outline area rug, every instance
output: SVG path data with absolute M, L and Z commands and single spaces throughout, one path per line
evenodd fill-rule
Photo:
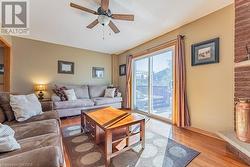
M 145 134 L 146 142 L 145 149 L 141 151 L 141 145 L 135 147 L 131 150 L 123 153 L 111 159 L 111 167 L 184 167 L 188 165 L 193 159 L 199 155 L 199 152 L 196 151 L 178 143 L 168 138 L 162 136 L 147 129 Z M 74 125 L 62 129 L 63 135 L 63 141 L 72 167 L 104 167 L 104 159 L 103 150 L 90 139 L 88 135 L 80 132 L 80 125 Z

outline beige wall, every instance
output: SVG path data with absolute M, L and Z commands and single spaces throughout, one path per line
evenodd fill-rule
M 111 55 L 69 47 L 43 42 L 27 39 L 15 37 L 12 37 L 12 54 L 11 77 L 11 92 L 26 93 L 32 92 L 34 82 L 35 83 L 61 83 L 84 84 L 110 84 L 111 80 Z M 70 61 L 75 63 L 75 75 L 63 74 L 57 74 L 57 61 L 59 60 Z M 105 67 L 105 74 L 104 79 L 92 79 L 92 67 Z
M 117 55 L 113 54 L 111 55 L 112 57 L 112 81 L 113 85 L 117 87 L 118 85 L 119 87 L 119 65 L 118 67 L 119 61 L 119 57 Z
M 126 61 L 126 56 L 162 43 L 177 38 L 175 37 L 179 34 L 185 35 L 187 75 L 187 89 L 192 127 L 201 129 L 212 132 L 233 128 L 233 79 L 233 66 L 234 44 L 234 6 L 231 5 L 227 7 L 191 23 L 177 29 L 164 35 L 119 55 L 119 64 L 124 64 Z M 220 63 L 193 67 L 191 65 L 191 45 L 200 42 L 210 39 L 215 38 L 220 36 Z M 125 89 L 125 77 L 120 77 L 118 82 L 123 93 Z

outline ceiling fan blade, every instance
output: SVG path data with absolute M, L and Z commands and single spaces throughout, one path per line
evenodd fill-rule
M 74 3 L 70 3 L 70 6 L 77 9 L 90 13 L 97 15 L 99 14 L 95 11 L 84 7 L 76 4 Z
M 95 20 L 86 27 L 90 29 L 91 29 L 99 23 L 97 18 L 96 20 Z
M 101 0 L 101 8 L 105 11 L 107 11 L 109 8 L 109 0 Z
M 112 17 L 113 19 L 122 20 L 130 21 L 134 21 L 134 15 L 126 14 L 112 14 Z
M 115 24 L 111 21 L 110 20 L 109 26 L 112 30 L 114 33 L 119 33 L 120 31 Z

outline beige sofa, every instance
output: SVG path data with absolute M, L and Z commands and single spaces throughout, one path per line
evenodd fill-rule
M 60 120 L 57 112 L 53 111 L 44 111 L 42 115 L 35 116 L 29 119 L 24 122 L 18 122 L 15 120 L 11 120 L 10 113 L 9 98 L 9 93 L 0 93 L 0 123 L 6 124 L 10 126 L 15 132 L 15 137 L 17 141 L 21 146 L 20 149 L 9 152 L 4 153 L 0 153 L 0 167 L 10 166 L 17 167 L 21 166 L 38 167 L 58 167 L 64 165 L 64 158 L 63 153 L 62 138 L 60 128 Z
M 60 97 L 54 94 L 52 96 L 53 106 L 54 108 L 58 113 L 60 117 L 64 117 L 80 115 L 81 111 L 82 110 L 86 110 L 104 107 L 110 106 L 116 108 L 121 108 L 122 106 L 122 98 L 121 96 L 117 96 L 113 98 L 105 97 L 104 96 L 107 85 L 77 85 L 55 84 L 59 87 L 65 87 L 68 89 L 74 89 L 75 93 L 77 97 L 77 100 L 71 101 L 61 101 Z

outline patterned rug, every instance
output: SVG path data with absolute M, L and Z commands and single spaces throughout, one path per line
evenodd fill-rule
M 162 136 L 147 129 L 146 130 L 146 142 L 145 149 L 141 151 L 141 146 L 139 145 L 130 150 L 112 158 L 111 165 L 113 167 L 184 167 L 188 165 L 193 159 L 199 155 L 199 152 L 196 151 L 178 143 L 168 138 Z M 74 125 L 62 129 L 63 133 L 63 139 L 72 167 L 104 167 L 104 159 L 103 150 L 97 145 L 95 145 L 93 140 L 89 138 L 88 134 L 81 133 L 79 125 Z

